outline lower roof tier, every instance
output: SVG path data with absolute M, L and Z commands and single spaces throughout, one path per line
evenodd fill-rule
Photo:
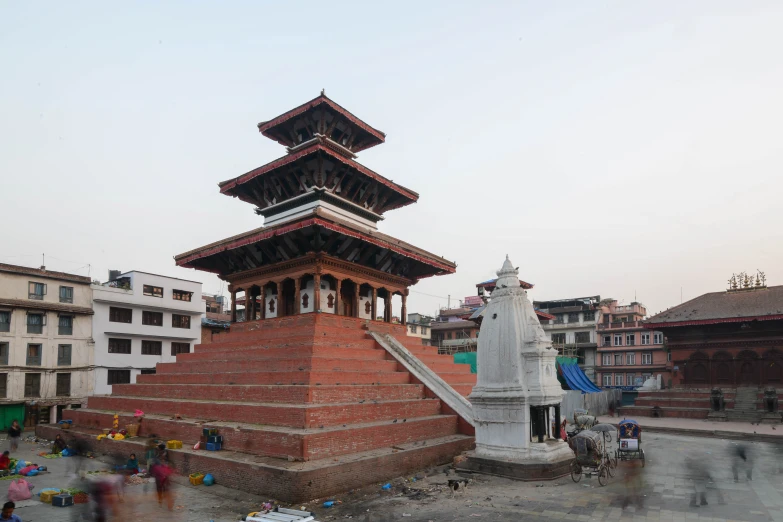
M 269 227 L 263 227 L 175 256 L 175 262 L 179 266 L 216 273 L 224 279 L 230 275 L 298 258 L 310 253 L 322 253 L 355 264 L 359 267 L 365 267 L 410 280 L 412 284 L 418 279 L 455 272 L 457 264 L 372 229 L 339 219 L 319 208 L 296 220 Z

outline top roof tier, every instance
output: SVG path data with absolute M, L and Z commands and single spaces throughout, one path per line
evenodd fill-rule
M 321 93 L 318 97 L 271 120 L 258 124 L 259 131 L 265 136 L 283 145 L 292 148 L 316 138 L 316 134 L 323 136 L 340 145 L 349 151 L 355 153 L 385 142 L 385 134 L 369 125 Z

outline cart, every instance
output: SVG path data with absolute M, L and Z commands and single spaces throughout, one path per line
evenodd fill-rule
M 641 460 L 643 468 L 645 464 L 645 455 L 642 446 L 642 428 L 635 420 L 627 419 L 618 424 L 618 448 L 615 455 L 618 460 Z
M 604 455 L 603 443 L 601 434 L 588 430 L 583 430 L 568 440 L 570 448 L 575 452 L 575 458 L 571 465 L 571 477 L 574 482 L 579 482 L 583 474 L 588 475 L 597 474 L 599 483 L 602 487 L 606 485 L 610 476 L 610 471 L 608 462 Z

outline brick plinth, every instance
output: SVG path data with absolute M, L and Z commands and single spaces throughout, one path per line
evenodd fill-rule
M 563 459 L 557 462 L 542 464 L 528 464 L 517 462 L 491 459 L 469 455 L 467 459 L 456 466 L 459 471 L 472 472 L 509 478 L 523 481 L 546 480 L 553 480 L 569 474 L 572 458 Z
M 139 375 L 135 384 L 113 385 L 113 395 L 91 397 L 85 409 L 65 411 L 65 417 L 74 420 L 69 436 L 84 437 L 102 451 L 121 449 L 122 443 L 96 441 L 94 436 L 112 425 L 113 414 L 120 414 L 120 426 L 135 422 L 133 413 L 137 408 L 145 412 L 139 435 L 182 440 L 188 449 L 200 439 L 204 425 L 217 427 L 224 441 L 221 452 L 174 452 L 173 459 L 181 473 L 209 470 L 220 483 L 289 500 L 324 496 L 446 461 L 473 444 L 473 428 L 447 407 L 367 334 L 368 329 L 394 335 L 417 357 L 465 397 L 477 382 L 468 365 L 454 364 L 452 357 L 438 354 L 436 348 L 423 346 L 420 339 L 407 338 L 405 327 L 323 314 L 309 314 L 233 325 L 230 333 L 218 335 L 209 345 L 197 345 L 193 353 L 179 355 L 175 363 L 158 363 L 155 375 Z

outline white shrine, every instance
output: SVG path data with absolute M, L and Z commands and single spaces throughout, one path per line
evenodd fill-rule
M 557 351 L 545 334 L 524 289 L 520 287 L 518 271 L 507 257 L 498 275 L 495 289 L 484 313 L 478 343 L 478 381 L 469 398 L 473 406 L 475 422 L 476 446 L 475 455 L 470 458 L 463 468 L 519 478 L 553 478 L 567 473 L 573 454 L 568 445 L 559 438 L 560 404 L 565 393 L 557 377 L 556 362 Z

